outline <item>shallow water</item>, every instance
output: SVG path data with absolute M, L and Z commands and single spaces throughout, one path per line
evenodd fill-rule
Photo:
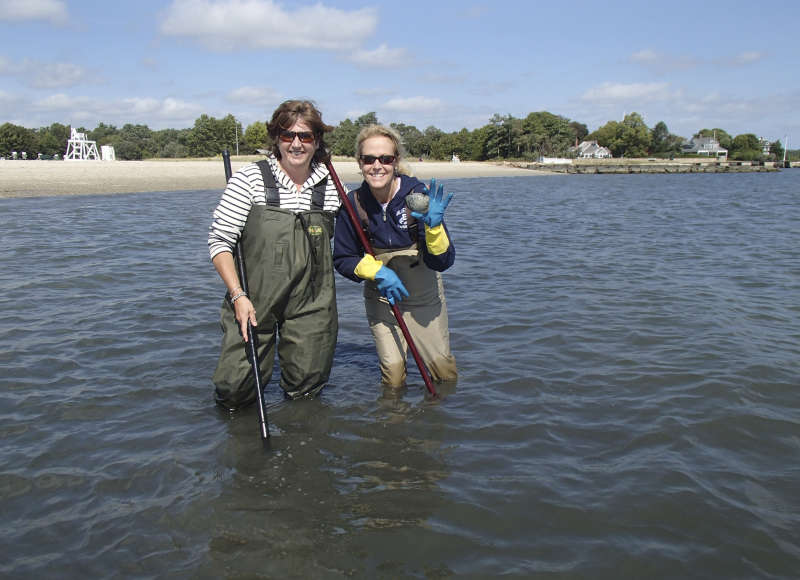
M 778 174 L 530 177 L 447 181 L 456 197 L 447 214 L 459 257 L 445 278 L 454 350 L 461 375 L 440 403 L 426 401 L 421 377 L 412 369 L 409 388 L 397 397 L 382 391 L 357 285 L 339 277 L 340 336 L 331 384 L 317 400 L 283 403 L 274 381 L 267 388 L 272 448 L 262 451 L 254 409 L 233 417 L 214 408 L 210 381 L 219 342 L 218 309 L 224 290 L 207 258 L 206 233 L 219 191 L 0 200 L 3 248 L 0 272 L 0 430 L 1 576 L 11 578 L 421 577 L 698 578 L 794 578 L 800 568 L 800 401 L 800 171 L 786 170 Z

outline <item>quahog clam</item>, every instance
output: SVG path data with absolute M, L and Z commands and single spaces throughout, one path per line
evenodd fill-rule
M 405 199 L 406 205 L 413 211 L 423 214 L 428 211 L 429 203 L 429 196 L 423 193 L 414 192 L 407 195 Z

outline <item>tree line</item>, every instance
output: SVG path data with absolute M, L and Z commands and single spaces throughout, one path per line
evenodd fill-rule
M 453 154 L 464 160 L 535 160 L 541 157 L 574 157 L 574 146 L 584 140 L 592 140 L 609 149 L 614 157 L 680 157 L 686 139 L 671 133 L 663 120 L 650 129 L 638 113 L 628 113 L 621 122 L 610 121 L 590 134 L 586 125 L 542 110 L 530 113 L 524 118 L 495 114 L 480 128 L 447 133 L 433 126 L 423 129 L 401 123 L 390 123 L 401 136 L 411 158 L 450 159 Z M 244 128 L 231 113 L 220 119 L 203 114 L 199 117 L 192 128 L 153 130 L 142 124 L 126 124 L 120 128 L 100 122 L 92 131 L 82 127 L 76 128 L 99 146 L 109 145 L 114 147 L 117 160 L 135 160 L 158 158 L 213 157 L 226 148 L 236 154 L 249 155 L 272 147 L 264 122 L 255 122 Z M 5 122 L 0 128 L 0 156 L 8 156 L 12 151 L 27 152 L 29 158 L 63 156 L 70 133 L 70 127 L 59 123 L 34 130 Z M 714 136 L 734 160 L 781 160 L 784 146 L 778 140 L 770 144 L 770 153 L 765 157 L 762 144 L 756 135 L 751 133 L 732 136 L 720 128 L 698 130 L 694 137 Z M 324 138 L 333 156 L 354 156 L 355 136 L 363 126 L 379 122 L 376 114 L 372 111 L 353 120 L 345 118 Z M 794 149 L 787 157 L 793 160 L 800 160 L 800 151 Z

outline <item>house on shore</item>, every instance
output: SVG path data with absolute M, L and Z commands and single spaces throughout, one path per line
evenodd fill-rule
M 612 158 L 612 154 L 608 148 L 599 145 L 597 141 L 583 141 L 573 149 L 577 158 L 586 159 L 599 159 Z
M 682 147 L 682 153 L 687 154 L 692 154 L 711 157 L 715 157 L 718 159 L 727 159 L 728 150 L 720 146 L 719 141 L 712 137 L 694 137 L 689 143 L 685 143 Z

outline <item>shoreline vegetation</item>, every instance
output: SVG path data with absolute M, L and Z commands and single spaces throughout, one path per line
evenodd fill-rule
M 718 160 L 714 158 L 702 158 L 692 157 L 671 159 L 645 158 L 575 159 L 561 162 L 541 163 L 530 162 L 510 163 L 514 166 L 532 170 L 574 174 L 615 174 L 700 173 L 731 173 L 754 172 L 770 172 L 779 171 L 783 164 L 782 162 L 763 161 L 759 162 Z
M 225 185 L 224 172 L 221 157 L 194 159 L 154 159 L 139 161 L 64 161 L 8 160 L 0 161 L 0 198 L 45 196 L 211 190 L 222 190 Z M 555 175 L 568 173 L 591 174 L 630 173 L 678 173 L 779 171 L 779 163 L 720 162 L 713 159 L 682 158 L 671 161 L 662 159 L 627 159 L 575 160 L 571 163 L 550 164 L 519 162 L 464 161 L 456 163 L 440 161 L 407 161 L 413 172 L 421 180 L 514 176 Z M 334 167 L 344 184 L 355 184 L 362 181 L 354 158 L 334 157 Z M 234 172 L 245 164 L 262 159 L 259 155 L 231 157 Z

